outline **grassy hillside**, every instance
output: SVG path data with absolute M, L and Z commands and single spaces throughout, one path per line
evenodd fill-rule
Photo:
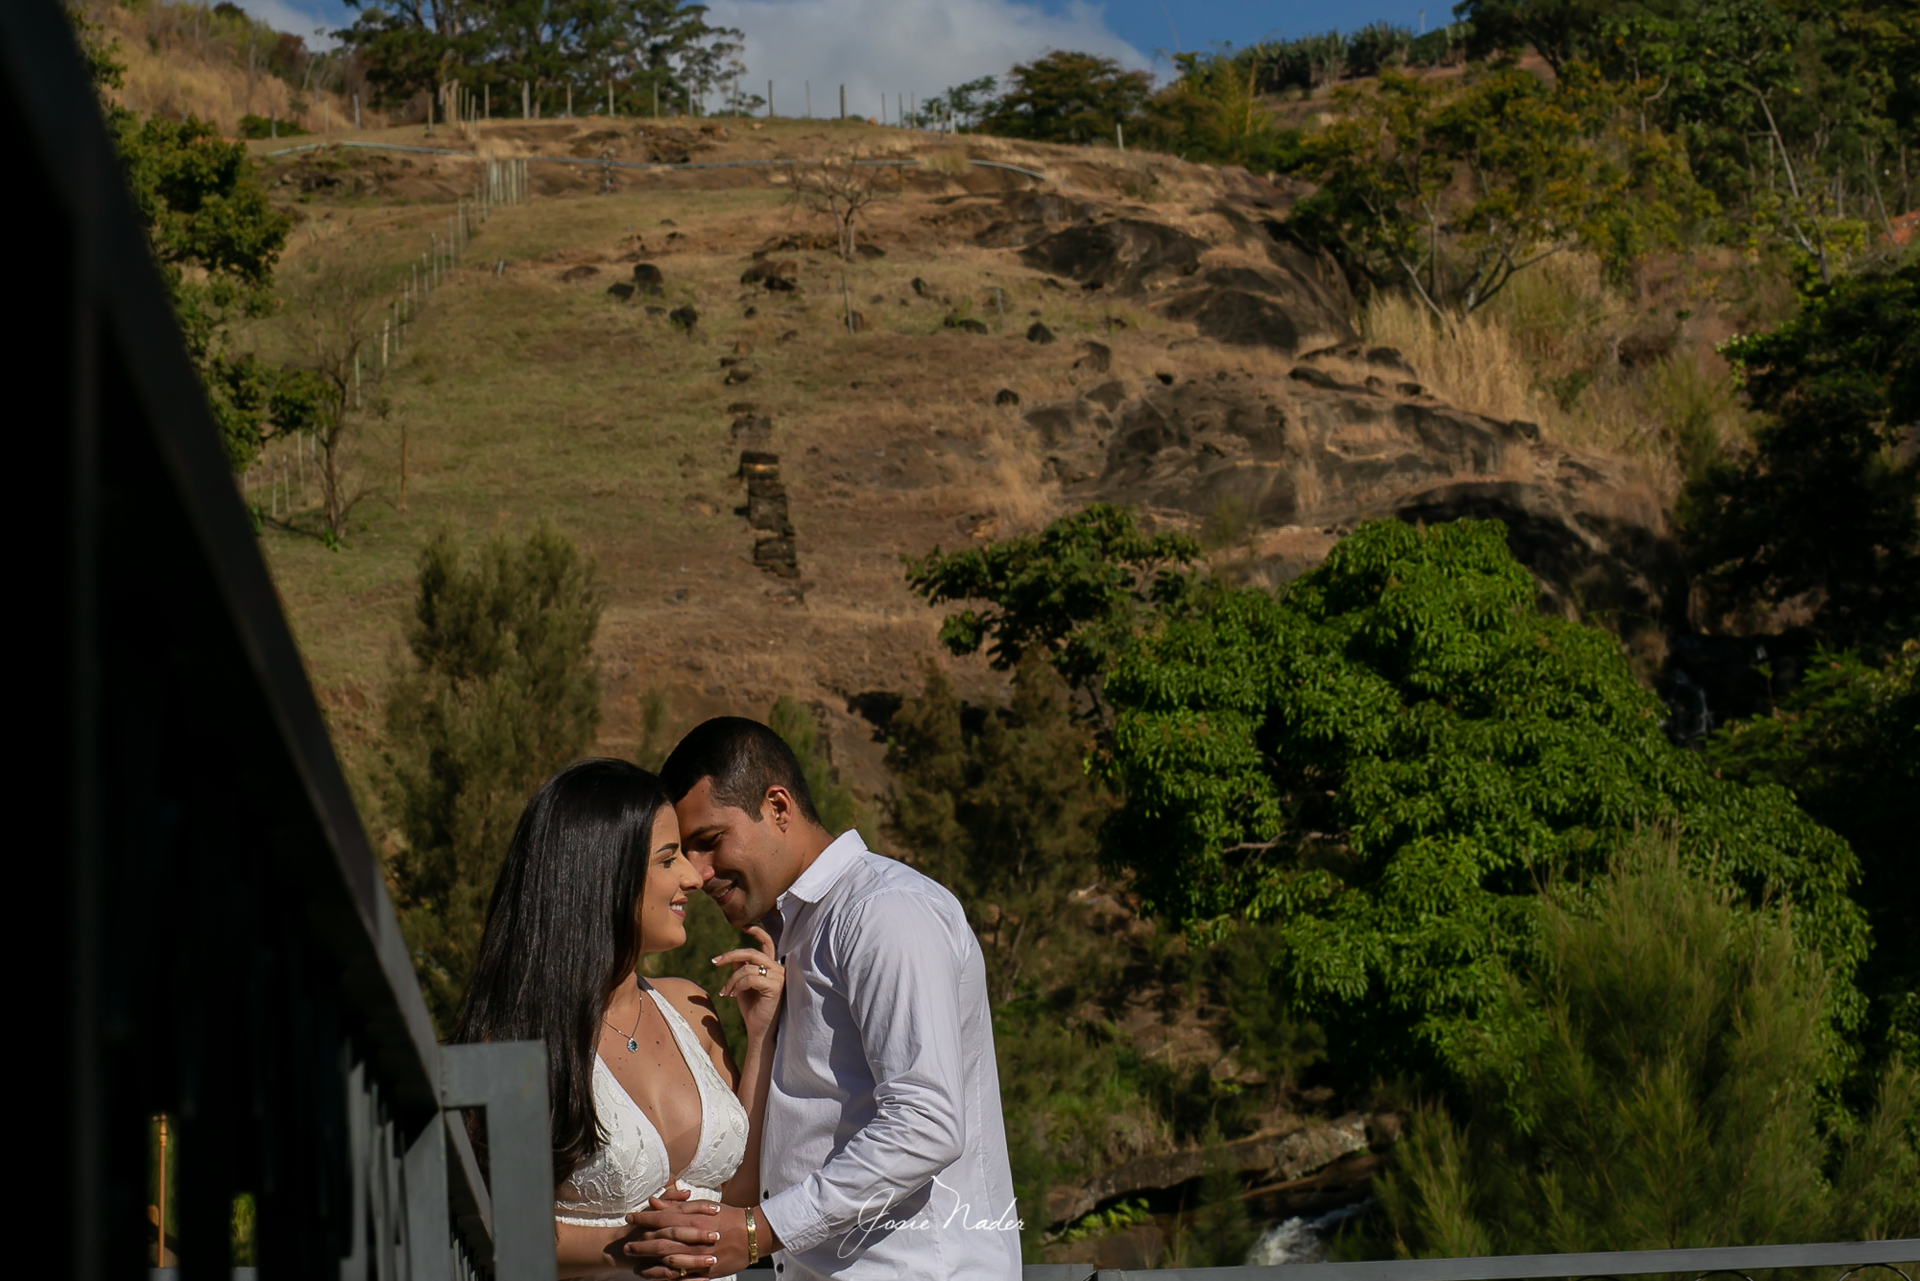
M 770 240 L 830 231 L 753 169 L 620 176 L 604 196 L 597 170 L 535 166 L 533 200 L 497 209 L 446 286 L 428 301 L 384 387 L 391 410 L 368 436 L 362 470 L 369 493 L 343 551 L 327 551 L 310 512 L 262 536 L 296 630 L 350 761 L 360 761 L 374 731 L 379 686 L 409 601 L 417 548 L 442 523 L 476 534 L 552 517 L 598 559 L 612 595 L 600 643 L 609 678 L 603 750 L 624 755 L 636 744 L 641 695 L 665 690 L 675 723 L 725 711 L 762 714 L 780 693 L 825 705 L 837 750 L 877 762 L 878 747 L 845 709 L 849 695 L 911 687 L 938 620 L 905 591 L 899 557 L 1036 526 L 1056 512 L 1058 495 L 1015 411 L 992 404 L 1004 387 L 1031 402 L 1077 383 L 1075 338 L 1096 337 L 1113 349 L 1116 371 L 1140 379 L 1167 365 L 1167 343 L 1191 331 L 1098 295 L 1059 289 L 931 225 L 949 188 L 1025 184 L 1018 176 L 962 165 L 959 148 L 925 148 L 942 169 L 918 180 L 933 190 L 877 205 L 861 240 L 885 252 L 847 265 L 825 250 L 781 252 L 799 263 L 799 291 L 779 294 L 738 283 L 754 249 Z M 266 173 L 303 219 L 280 275 L 289 284 L 341 260 L 378 264 L 397 285 L 475 172 L 472 160 L 358 152 L 331 166 L 308 155 L 269 159 Z M 799 538 L 801 577 L 790 584 L 752 567 L 729 406 L 745 401 L 772 418 Z M 730 121 L 718 135 L 687 130 L 702 159 L 903 144 L 903 136 L 857 124 L 779 123 L 762 131 Z M 485 128 L 478 146 L 566 154 L 587 134 L 637 143 L 638 126 L 554 122 Z M 605 291 L 644 257 L 666 276 L 664 298 L 622 302 Z M 378 190 L 332 200 L 326 185 L 301 195 L 302 177 L 317 173 L 360 175 Z M 1264 358 L 1199 348 L 1179 355 L 1183 372 Z M 274 320 L 250 335 L 264 355 L 291 357 L 285 325 Z M 850 335 L 843 322 L 842 282 L 870 328 Z M 685 303 L 702 313 L 690 336 L 662 314 Z M 984 320 L 989 336 L 942 327 L 953 313 Z M 398 506 L 401 431 L 409 452 L 408 507 Z M 752 379 L 730 386 L 719 360 L 738 355 Z M 1037 318 L 1061 337 L 1048 347 L 1022 337 Z M 419 127 L 363 136 L 423 142 Z

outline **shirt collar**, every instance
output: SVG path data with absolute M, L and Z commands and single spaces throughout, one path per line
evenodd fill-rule
M 777 901 L 783 912 L 789 907 L 789 898 L 810 903 L 818 903 L 837 881 L 867 849 L 858 832 L 850 829 L 831 842 Z

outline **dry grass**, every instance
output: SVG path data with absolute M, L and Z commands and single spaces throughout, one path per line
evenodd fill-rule
M 1711 323 L 1686 324 L 1691 310 L 1632 300 L 1603 282 L 1596 260 L 1561 254 L 1518 276 L 1506 292 L 1473 316 L 1441 322 L 1400 294 L 1375 295 L 1362 314 L 1361 327 L 1369 342 L 1399 348 L 1437 394 L 1490 417 L 1537 422 L 1548 437 L 1566 446 L 1625 456 L 1642 463 L 1664 492 L 1742 439 L 1751 425 L 1735 394 L 1728 369 L 1709 341 L 1718 330 Z
M 353 126 L 352 104 L 347 94 L 310 90 L 302 94 L 266 69 L 265 58 L 270 46 L 260 44 L 257 64 L 250 75 L 244 58 L 218 36 L 229 23 L 209 18 L 204 6 L 161 2 L 136 5 L 96 2 L 88 8 L 88 17 L 102 26 L 115 45 L 115 57 L 126 65 L 125 85 L 113 95 L 118 104 L 136 112 L 176 119 L 191 115 L 210 122 L 228 137 L 238 136 L 243 115 L 275 116 L 285 124 L 313 133 L 344 132 Z M 366 128 L 386 127 L 390 116 L 363 103 L 361 117 Z

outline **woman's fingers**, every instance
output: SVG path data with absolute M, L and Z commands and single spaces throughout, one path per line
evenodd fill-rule
M 770 958 L 760 949 L 742 948 L 732 950 L 713 958 L 713 965 L 755 965 L 770 964 Z

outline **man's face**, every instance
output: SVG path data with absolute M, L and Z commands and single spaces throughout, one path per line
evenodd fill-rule
M 790 801 L 783 788 L 771 788 L 758 820 L 738 808 L 719 804 L 713 799 L 711 778 L 702 778 L 675 807 L 686 854 L 704 879 L 703 888 L 735 928 L 744 928 L 766 916 L 797 875 L 796 860 L 787 838 L 791 825 Z

